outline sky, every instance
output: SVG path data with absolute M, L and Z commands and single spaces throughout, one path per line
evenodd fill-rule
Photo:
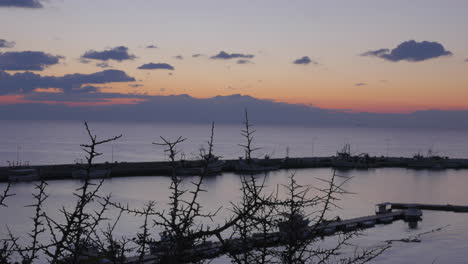
M 468 110 L 468 36 L 465 29 L 468 24 L 468 0 L 394 0 L 390 1 L 372 0 L 321 0 L 240 0 L 232 1 L 210 0 L 185 1 L 131 0 L 0 0 L 0 105 L 6 105 L 39 103 L 44 104 L 64 104 L 75 107 L 102 106 L 113 104 L 140 104 L 152 96 L 187 94 L 196 98 L 208 98 L 220 95 L 241 94 L 263 99 L 351 112 L 401 113 L 432 109 L 445 110 Z

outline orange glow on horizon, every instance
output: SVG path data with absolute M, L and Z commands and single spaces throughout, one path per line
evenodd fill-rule
M 2 95 L 4 96 L 0 96 L 0 105 L 20 104 L 24 103 L 28 103 L 28 101 L 24 99 L 24 96 L 22 95 Z
M 41 104 L 56 105 L 61 104 L 73 107 L 84 107 L 103 106 L 118 105 L 122 105 L 137 104 L 146 101 L 146 99 L 136 98 L 103 98 L 102 101 L 94 102 L 84 102 L 62 101 L 41 101 L 27 100 L 24 95 L 5 95 L 0 97 L 0 105 L 23 104 L 27 104 L 34 103 Z

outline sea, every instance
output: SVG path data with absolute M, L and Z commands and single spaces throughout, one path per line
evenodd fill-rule
M 334 155 L 346 144 L 350 144 L 352 154 L 366 153 L 373 156 L 411 157 L 418 153 L 424 155 L 429 154 L 457 158 L 468 158 L 468 130 L 380 128 L 358 127 L 335 127 L 331 128 L 306 126 L 256 125 L 253 144 L 260 149 L 253 153 L 255 157 L 262 158 L 267 155 L 273 158 L 296 157 L 321 157 Z M 328 167 L 314 169 L 280 170 L 257 176 L 265 180 L 267 191 L 279 188 L 294 174 L 297 181 L 302 185 L 319 186 L 322 179 L 329 179 L 335 173 L 347 179 L 344 187 L 348 193 L 340 197 L 336 207 L 329 214 L 330 218 L 340 215 L 341 219 L 375 214 L 375 204 L 385 202 L 451 204 L 468 205 L 468 170 L 418 170 L 399 168 L 384 168 L 361 170 L 334 171 Z M 417 237 L 422 241 L 418 243 L 393 242 L 391 248 L 370 263 L 468 263 L 468 214 L 424 211 L 423 219 L 416 229 L 410 229 L 406 223 L 400 221 L 366 230 L 352 242 L 356 248 L 365 248 L 395 240 Z M 83 161 L 84 155 L 80 145 L 89 142 L 83 122 L 71 121 L 37 121 L 0 121 L 0 166 L 16 163 L 35 165 L 48 164 L 69 164 Z M 196 159 L 210 136 L 211 124 L 193 124 L 117 122 L 90 122 L 89 126 L 93 134 L 102 139 L 122 135 L 119 140 L 107 144 L 98 149 L 102 153 L 97 162 L 118 162 L 167 160 L 163 147 L 153 144 L 162 141 L 161 137 L 174 140 L 180 136 L 187 139 L 179 146 L 178 158 Z M 150 201 L 155 201 L 157 206 L 165 209 L 168 201 L 170 178 L 162 176 L 135 176 L 105 180 L 101 193 L 111 194 L 114 201 L 140 208 Z M 10 190 L 16 195 L 6 200 L 8 207 L 0 207 L 0 239 L 8 237 L 8 228 L 22 240 L 27 241 L 27 233 L 31 227 L 32 208 L 28 207 L 33 201 L 34 183 L 15 183 Z M 229 214 L 230 203 L 240 200 L 240 176 L 231 172 L 206 178 L 204 189 L 208 190 L 199 197 L 206 211 L 221 209 L 211 224 L 221 223 Z M 215 124 L 214 153 L 226 159 L 234 159 L 244 156 L 242 146 L 245 139 L 241 136 L 242 124 Z M 72 206 L 75 200 L 73 193 L 80 185 L 80 180 L 57 180 L 48 182 L 47 191 L 50 197 L 46 202 L 45 209 L 50 216 L 61 219 L 60 208 Z M 116 229 L 116 234 L 123 237 L 133 237 L 142 223 L 142 218 L 127 215 L 122 217 Z M 188 188 L 197 177 L 185 177 L 182 185 Z M 219 258 L 212 263 L 230 263 L 227 258 Z M 0 183 L 0 192 L 6 187 L 6 183 Z M 325 238 L 324 247 L 333 242 Z

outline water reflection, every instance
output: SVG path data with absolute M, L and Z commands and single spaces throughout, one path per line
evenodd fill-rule
M 373 214 L 375 204 L 385 202 L 457 204 L 468 205 L 468 196 L 466 192 L 468 181 L 466 170 L 420 171 L 402 169 L 387 168 L 383 169 L 341 171 L 337 174 L 353 178 L 344 185 L 346 190 L 352 193 L 344 196 L 337 204 L 343 209 L 335 209 L 329 217 L 339 216 L 343 218 L 348 218 Z M 410 262 L 430 263 L 436 258 L 438 263 L 466 263 L 464 245 L 468 244 L 468 214 L 462 214 L 425 211 L 421 222 L 416 229 L 410 229 L 406 223 L 400 221 L 390 225 L 378 226 L 365 232 L 365 236 L 359 238 L 354 242 L 363 246 L 372 245 L 384 240 L 404 238 L 444 226 L 449 225 L 441 231 L 422 236 L 422 243 L 405 245 L 397 242 L 391 250 L 377 259 L 374 263 L 406 263 Z M 147 200 L 154 200 L 162 208 L 167 207 L 170 181 L 169 177 L 134 177 L 130 178 L 112 178 L 103 185 L 103 193 L 112 193 L 114 200 L 137 207 L 142 206 Z M 206 178 L 205 188 L 208 192 L 201 194 L 200 199 L 206 210 L 214 210 L 222 206 L 222 213 L 213 220 L 222 222 L 229 212 L 230 203 L 240 200 L 240 175 L 225 172 L 225 174 Z M 19 183 L 12 186 L 12 191 L 17 195 L 9 199 L 7 208 L 0 208 L 0 226 L 1 236 L 5 235 L 7 225 L 17 233 L 24 233 L 30 226 L 31 208 L 23 207 L 31 203 L 31 193 L 34 187 L 31 183 Z M 332 173 L 331 169 L 303 169 L 295 171 L 276 171 L 268 173 L 265 181 L 270 191 L 282 184 L 287 183 L 289 174 L 295 173 L 297 181 L 302 184 L 320 184 L 317 178 L 329 179 Z M 79 186 L 80 181 L 49 181 L 50 198 L 47 202 L 47 211 L 54 217 L 59 217 L 58 210 L 61 206 L 73 206 L 72 192 Z M 141 224 L 141 220 L 129 216 L 123 218 L 118 227 L 117 234 L 131 236 Z M 197 177 L 185 177 L 183 185 L 188 187 Z M 5 184 L 0 184 L 1 190 Z

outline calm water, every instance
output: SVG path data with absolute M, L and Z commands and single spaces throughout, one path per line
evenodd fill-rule
M 275 157 L 284 157 L 286 148 L 290 147 L 290 156 L 331 155 L 346 142 L 350 142 L 355 153 L 367 152 L 373 155 L 411 156 L 417 152 L 432 148 L 440 154 L 455 157 L 468 157 L 467 131 L 419 130 L 348 128 L 275 127 L 257 126 L 257 145 L 264 148 L 259 152 L 269 154 Z M 354 194 L 345 196 L 338 204 L 344 209 L 335 209 L 330 216 L 338 215 L 343 218 L 372 214 L 376 203 L 387 201 L 396 202 L 447 203 L 468 205 L 468 170 L 420 171 L 401 169 L 376 169 L 372 170 L 356 170 L 339 173 L 354 178 L 346 184 L 346 189 Z M 468 246 L 468 214 L 461 214 L 426 211 L 418 229 L 410 230 L 403 221 L 365 231 L 365 235 L 357 239 L 355 243 L 362 246 L 370 246 L 384 240 L 404 238 L 447 225 L 442 231 L 423 236 L 422 243 L 404 244 L 397 243 L 373 263 L 433 263 L 466 263 L 466 250 Z M 0 161 L 15 160 L 17 155 L 33 164 L 70 163 L 82 157 L 78 145 L 86 139 L 81 124 L 72 122 L 1 122 Z M 162 149 L 150 145 L 159 135 L 171 137 L 184 136 L 190 139 L 183 147 L 187 157 L 194 157 L 200 144 L 208 138 L 209 125 L 169 125 L 114 123 L 101 124 L 91 124 L 98 135 L 109 136 L 122 133 L 124 138 L 106 149 L 102 160 L 113 160 L 110 152 L 114 152 L 113 158 L 118 161 L 159 160 L 163 158 Z M 167 202 L 169 179 L 165 177 L 134 177 L 110 179 L 103 186 L 103 193 L 111 193 L 116 201 L 124 202 L 137 207 L 149 200 L 155 200 L 163 208 Z M 13 185 L 12 192 L 17 194 L 8 201 L 9 208 L 0 208 L 0 237 L 5 237 L 6 224 L 17 234 L 24 234 L 30 227 L 31 209 L 23 207 L 31 203 L 31 193 L 34 186 L 30 182 Z M 239 176 L 229 173 L 207 179 L 206 187 L 209 191 L 200 197 L 207 210 L 224 206 L 215 221 L 220 221 L 228 214 L 229 202 L 239 199 Z M 67 206 L 73 204 L 72 192 L 79 186 L 80 181 L 52 181 L 48 187 L 50 198 L 46 203 L 48 214 L 58 217 L 58 208 L 62 205 Z M 216 153 L 228 158 L 241 156 L 241 149 L 236 145 L 242 140 L 238 134 L 240 126 L 230 125 L 219 125 L 216 130 Z M 333 172 L 329 169 L 306 169 L 295 171 L 299 182 L 305 184 L 317 184 L 316 177 L 329 178 Z M 130 237 L 141 224 L 141 219 L 127 216 L 123 218 L 118 227 L 117 234 Z M 292 171 L 278 171 L 267 174 L 266 184 L 272 188 L 286 181 Z M 188 183 L 193 178 L 186 178 Z M 5 184 L 0 184 L 1 191 Z
M 289 156 L 332 156 L 346 143 L 350 143 L 352 152 L 357 155 L 364 152 L 374 155 L 405 156 L 410 157 L 419 152 L 425 153 L 431 148 L 436 154 L 453 157 L 468 157 L 468 130 L 389 129 L 373 128 L 334 128 L 263 126 L 258 125 L 256 129 L 254 145 L 263 148 L 256 154 L 260 157 L 267 154 L 273 157 L 284 157 L 289 146 Z M 32 164 L 55 164 L 72 163 L 83 157 L 79 144 L 87 142 L 86 134 L 82 123 L 77 122 L 37 121 L 0 121 L 0 166 L 5 166 L 7 161 L 16 161 L 19 155 L 19 160 L 26 161 Z M 93 132 L 103 138 L 123 134 L 123 139 L 101 148 L 104 153 L 100 161 L 151 161 L 165 159 L 163 149 L 151 144 L 161 136 L 171 138 L 182 136 L 188 138 L 181 147 L 187 160 L 197 156 L 200 145 L 204 144 L 209 137 L 210 125 L 131 123 L 90 123 Z M 242 127 L 238 125 L 217 125 L 215 129 L 215 150 L 217 154 L 227 158 L 236 158 L 243 155 L 242 149 L 237 145 L 243 142 L 239 133 Z

